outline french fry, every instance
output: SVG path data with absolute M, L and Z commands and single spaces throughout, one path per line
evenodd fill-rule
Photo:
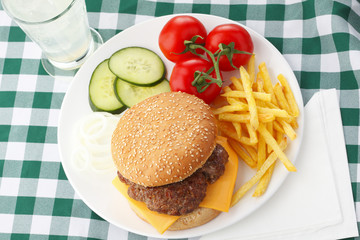
M 255 168 L 257 164 L 255 160 L 250 157 L 242 148 L 240 144 L 236 141 L 232 139 L 228 139 L 228 141 L 230 145 L 238 155 L 249 167 L 254 168 Z
M 268 131 L 262 123 L 260 123 L 259 126 L 258 130 L 260 134 L 264 137 L 266 143 L 271 146 L 271 147 L 276 154 L 287 169 L 289 171 L 296 171 L 296 168 L 292 163 L 287 157 L 283 151 L 282 151 L 277 142 L 273 137 Z
M 240 104 L 244 103 L 242 102 L 238 99 L 231 97 L 226 97 L 227 101 L 230 105 L 237 104 L 239 103 Z M 225 93 L 231 92 L 233 91 L 229 86 L 225 86 L 223 89 Z
M 237 90 L 233 91 L 226 92 L 220 96 L 228 97 L 245 98 L 246 98 L 246 93 L 244 91 L 240 91 Z M 271 100 L 271 95 L 267 93 L 261 92 L 253 92 L 253 95 L 255 99 L 261 100 L 266 102 L 270 102 Z
M 244 90 L 241 80 L 235 77 L 231 77 L 230 79 L 234 86 L 236 90 L 240 91 L 244 91 Z
M 255 55 L 253 54 L 250 58 L 248 64 L 247 71 L 250 77 L 250 82 L 253 84 L 255 81 Z
M 290 113 L 290 107 L 287 100 L 286 100 L 285 96 L 283 92 L 283 88 L 279 83 L 275 83 L 277 84 L 274 87 L 274 93 L 277 100 L 281 109 L 283 109 L 289 113 Z
M 256 75 L 256 81 L 258 84 L 261 83 L 261 85 L 262 86 L 257 86 L 257 91 L 260 92 L 264 92 L 263 87 L 264 84 L 263 81 L 261 73 L 261 71 L 259 71 Z M 261 90 L 260 88 L 261 87 Z
M 237 122 L 243 123 L 250 122 L 250 115 L 247 113 L 238 114 L 228 113 L 221 113 L 223 114 L 219 114 L 218 117 L 220 121 Z
M 224 92 L 227 93 L 225 92 L 229 92 L 233 91 L 230 86 L 227 86 L 223 87 Z
M 248 106 L 245 104 L 241 102 L 232 103 L 234 104 L 224 106 L 213 110 L 213 113 L 216 115 L 223 113 L 229 112 L 244 111 L 248 109 Z
M 252 88 L 254 93 L 257 92 L 258 87 L 257 86 L 257 82 L 253 82 L 252 84 Z
M 238 99 L 230 97 L 227 97 L 227 102 L 231 105 L 242 104 L 243 102 Z
M 298 127 L 298 121 L 297 123 L 296 119 L 295 119 L 290 123 L 293 129 L 297 129 Z
M 265 104 L 268 108 L 275 109 L 279 109 L 279 107 L 275 104 L 271 102 L 265 102 Z
M 235 114 L 233 113 L 222 113 L 218 115 L 219 120 L 223 121 L 234 122 L 246 123 L 250 123 L 251 119 L 251 115 L 248 113 Z M 266 114 L 259 114 L 258 117 L 259 121 L 263 123 L 270 122 L 275 120 L 275 116 L 272 114 L 268 113 Z
M 244 67 L 240 67 L 240 74 L 244 89 L 244 90 L 246 94 L 246 99 L 248 103 L 249 107 L 250 117 L 250 123 L 252 127 L 256 130 L 258 128 L 259 124 L 258 114 L 256 106 L 256 103 L 254 98 L 251 84 L 249 76 Z
M 231 207 L 232 207 L 237 203 L 238 203 L 241 198 L 255 185 L 270 167 L 276 161 L 278 157 L 275 153 L 276 152 L 272 152 L 265 161 L 263 165 L 261 167 L 252 178 L 243 185 L 233 194 L 231 202 Z M 286 147 L 287 143 L 286 142 L 286 138 L 284 138 L 284 139 L 279 145 L 280 150 L 283 151 Z
M 295 98 L 291 89 L 286 78 L 281 74 L 279 76 L 278 74 L 278 79 L 284 88 L 284 90 L 285 96 L 287 100 L 291 110 L 292 115 L 296 117 L 300 116 L 299 115 L 299 109 L 296 102 Z
M 283 120 L 280 120 L 280 124 L 281 124 L 284 130 L 286 135 L 292 140 L 296 139 L 297 136 L 295 131 L 290 124 Z
M 273 127 L 273 122 L 270 122 L 266 123 L 266 128 L 273 137 L 274 130 Z M 268 143 L 267 146 L 267 152 L 270 153 L 271 153 L 273 149 L 272 148 Z
M 273 115 L 276 117 L 292 119 L 290 115 L 289 115 L 287 111 L 281 109 L 271 108 L 261 107 L 257 107 L 258 113 L 268 114 L 272 114 Z
M 259 181 L 259 182 L 254 191 L 253 196 L 254 197 L 259 197 L 264 194 L 268 186 L 272 176 L 274 170 L 275 164 L 276 163 L 273 163 L 261 178 Z
M 277 117 L 281 118 L 289 123 L 293 122 L 295 121 L 295 117 L 291 115 L 288 112 L 287 116 L 286 114 L 283 114 L 283 116 L 280 116 L 278 113 Z M 278 109 L 273 111 L 275 111 L 279 110 L 286 111 L 281 109 L 278 106 L 270 102 L 264 102 L 267 106 L 268 108 L 273 109 Z
M 259 170 L 264 162 L 265 162 L 267 154 L 266 149 L 266 144 L 264 139 L 263 136 L 260 135 L 259 137 L 258 144 L 258 152 L 257 169 Z
M 246 126 L 250 137 L 250 141 L 252 144 L 256 144 L 258 141 L 257 134 L 255 130 L 251 124 L 250 123 L 246 123 Z
M 253 196 L 254 197 L 259 197 L 264 194 L 267 188 L 272 176 L 274 170 L 275 164 L 276 163 L 273 163 L 259 181 L 259 182 L 254 191 Z M 284 137 L 283 138 L 283 133 L 279 132 L 275 130 L 273 134 L 276 138 L 277 143 L 280 145 Z M 259 168 L 259 164 L 261 168 L 261 165 L 264 163 L 262 162 L 259 163 L 260 160 L 258 158 L 258 170 Z M 264 141 L 262 136 L 260 136 L 260 139 Z
M 240 123 L 236 122 L 232 122 L 233 127 L 234 126 L 236 133 L 239 139 L 240 138 L 242 137 L 242 128 Z
M 224 122 L 219 121 L 218 124 L 219 129 L 222 133 L 228 137 L 238 141 L 241 143 L 248 145 L 254 145 L 250 142 L 250 138 L 243 136 L 240 137 L 240 139 L 234 130 L 234 127 L 230 124 L 232 123 Z
M 278 145 L 281 141 L 283 137 L 284 133 L 277 131 L 275 131 L 276 140 L 278 143 Z
M 245 110 L 247 109 L 247 105 L 240 101 L 234 98 L 228 97 L 227 96 L 227 101 L 230 105 L 223 107 L 229 107 L 227 108 L 223 108 L 220 110 L 213 110 L 213 111 L 215 115 L 225 112 L 229 111 L 229 109 L 231 109 L 235 108 L 235 111 L 241 111 L 241 109 Z M 234 127 L 238 138 L 241 139 L 242 136 L 241 132 L 242 132 L 241 128 L 241 124 L 237 122 L 232 122 L 233 127 Z M 223 88 L 225 92 L 230 92 L 233 90 L 228 86 L 227 86 Z
M 285 134 L 285 132 L 281 124 L 276 120 L 273 122 L 273 125 L 274 129 L 278 132 L 282 132 L 280 133 Z
M 276 101 L 274 93 L 273 87 L 270 76 L 269 75 L 267 67 L 265 63 L 263 61 L 261 64 L 260 62 L 259 68 L 261 76 L 264 82 L 264 88 L 265 92 L 270 93 L 272 98 L 272 101 L 275 105 L 276 103 Z
M 253 159 L 257 162 L 258 156 L 257 149 L 254 147 L 257 145 L 247 145 L 240 143 L 240 144 L 246 151 L 251 157 Z

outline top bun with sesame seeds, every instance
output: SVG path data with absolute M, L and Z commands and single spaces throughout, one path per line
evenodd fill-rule
M 213 151 L 216 145 L 215 139 L 217 134 L 217 129 L 214 116 L 209 106 L 202 100 L 190 94 L 179 92 L 167 92 L 149 98 L 135 105 L 126 111 L 120 119 L 116 129 L 112 135 L 111 146 L 112 155 L 115 165 L 122 176 L 134 183 L 147 187 L 153 187 L 160 186 L 181 181 L 191 175 L 197 170 L 203 166 Z

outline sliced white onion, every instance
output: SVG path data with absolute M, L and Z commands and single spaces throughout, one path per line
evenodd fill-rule
M 71 162 L 74 168 L 80 171 L 81 171 L 85 170 L 88 166 L 90 161 L 90 156 L 89 151 L 84 147 L 80 146 L 76 148 L 75 148 L 71 156 Z
M 119 120 L 119 116 L 108 113 L 97 112 L 89 115 L 82 119 L 79 123 L 76 136 L 78 144 L 72 155 L 72 161 L 75 168 L 79 170 L 83 170 L 90 167 L 91 170 L 100 173 L 105 172 L 110 170 L 115 171 L 115 168 L 112 160 L 110 143 L 111 141 L 112 134 L 116 127 Z
M 100 158 L 102 159 L 97 158 L 93 158 L 90 162 L 90 166 L 93 171 L 100 173 L 110 171 L 115 172 L 115 167 L 112 161 L 112 157 L 110 155 L 108 156 Z
M 79 131 L 81 138 L 92 139 L 92 138 L 96 138 L 100 135 L 104 133 L 102 132 L 106 129 L 107 125 L 106 117 L 103 114 L 99 113 L 96 113 L 89 115 L 81 121 Z
M 83 139 L 83 146 L 87 148 L 91 154 L 109 154 L 110 150 L 110 143 L 98 143 L 98 141 L 89 139 Z

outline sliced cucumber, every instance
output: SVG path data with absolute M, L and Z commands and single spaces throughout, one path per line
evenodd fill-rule
M 161 82 L 154 86 L 146 87 L 139 86 L 131 84 L 118 78 L 115 82 L 114 88 L 117 95 L 120 101 L 125 105 L 129 107 L 133 106 L 137 103 L 142 101 L 151 96 L 164 92 L 169 92 L 170 90 L 169 82 L 165 79 L 161 81 Z
M 116 77 L 108 68 L 108 59 L 102 62 L 97 66 L 92 75 L 89 85 L 89 98 L 90 106 L 93 111 L 104 111 L 112 113 L 119 113 L 123 111 L 126 107 L 119 101 L 115 94 L 114 89 L 114 84 Z
M 110 57 L 109 62 L 109 68 L 115 75 L 123 80 L 136 85 L 147 86 L 156 84 L 164 78 L 165 72 L 165 66 L 162 60 L 157 54 L 150 50 L 145 48 L 139 47 L 128 47 L 120 50 L 116 52 Z

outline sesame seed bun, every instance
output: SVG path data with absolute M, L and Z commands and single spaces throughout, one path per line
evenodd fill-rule
M 167 230 L 171 231 L 175 231 L 188 229 L 203 225 L 204 224 L 210 221 L 216 217 L 220 214 L 220 211 L 208 208 L 205 208 L 199 207 L 192 212 L 188 214 L 182 216 L 171 225 Z M 131 209 L 136 213 L 136 215 L 144 221 L 147 222 L 147 221 L 140 211 L 139 211 L 134 207 L 130 204 Z
M 202 167 L 211 154 L 215 147 L 215 140 L 217 129 L 214 116 L 209 106 L 202 100 L 190 94 L 178 92 L 167 92 L 149 98 L 135 105 L 126 111 L 120 119 L 116 129 L 113 134 L 111 144 L 112 155 L 115 165 L 122 176 L 137 184 L 149 187 L 160 186 L 180 181 L 186 178 Z

